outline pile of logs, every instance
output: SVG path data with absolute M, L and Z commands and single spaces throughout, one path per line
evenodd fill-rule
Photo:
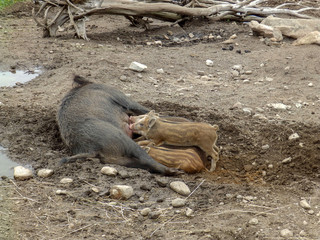
M 260 22 L 266 17 L 270 15 L 278 15 L 309 19 L 313 17 L 305 12 L 319 11 L 320 8 L 310 6 L 306 6 L 298 2 L 294 3 L 283 3 L 277 6 L 272 7 L 268 7 L 268 0 L 148 0 L 144 1 L 126 0 L 42 0 L 40 8 L 37 12 L 33 9 L 33 17 L 37 24 L 43 28 L 45 37 L 49 37 L 56 36 L 57 32 L 62 29 L 64 24 L 68 23 L 68 27 L 74 28 L 78 37 L 88 40 L 86 33 L 85 23 L 87 20 L 86 16 L 95 15 L 102 15 L 106 14 L 123 15 L 134 24 L 141 24 L 148 28 L 149 21 L 144 18 L 152 18 L 175 23 L 196 17 L 206 17 L 218 20 L 230 19 L 236 21 L 248 21 L 255 20 Z

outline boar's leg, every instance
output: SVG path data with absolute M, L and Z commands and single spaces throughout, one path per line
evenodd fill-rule
M 77 154 L 70 157 L 63 158 L 60 162 L 60 164 L 71 163 L 72 163 L 78 160 L 88 158 L 93 158 L 98 157 L 98 153 L 79 153 L 81 154 Z

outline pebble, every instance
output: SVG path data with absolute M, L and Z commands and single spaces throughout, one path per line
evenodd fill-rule
M 129 172 L 125 170 L 121 170 L 117 173 L 121 176 L 120 177 L 124 179 L 130 177 L 129 173 L 127 173 Z
M 232 69 L 231 73 L 233 77 L 238 77 L 240 75 L 239 71 L 233 70 Z
M 249 79 L 245 79 L 244 81 L 243 79 L 243 83 L 250 83 L 250 80 Z
M 135 61 L 131 63 L 129 67 L 129 69 L 134 71 L 141 72 L 145 70 L 146 68 L 147 70 L 147 66 L 138 62 L 135 62 Z
M 60 183 L 65 184 L 74 182 L 73 181 L 73 179 L 69 178 L 64 178 L 60 180 Z
M 158 69 L 155 71 L 159 74 L 161 74 L 165 73 L 163 69 L 161 68 L 159 69 Z
M 314 210 L 310 210 L 309 209 L 308 214 L 313 215 L 314 214 Z
M 243 66 L 241 65 L 234 65 L 232 68 L 232 69 L 237 71 L 240 72 L 243 68 Z
M 227 192 L 226 197 L 230 199 L 231 198 L 233 198 L 233 194 L 228 193 Z
M 57 195 L 66 195 L 67 193 L 67 191 L 65 190 L 58 189 L 56 192 Z
M 282 103 L 274 103 L 266 105 L 268 106 L 278 110 L 286 110 L 291 108 L 291 107 Z
M 20 166 L 16 166 L 18 167 L 14 167 L 14 178 L 17 180 L 26 180 L 32 178 L 33 175 L 31 170 L 27 168 Z
M 156 219 L 161 215 L 161 211 L 151 211 L 148 215 L 150 219 Z
M 257 225 L 259 222 L 257 218 L 253 218 L 249 220 L 249 224 L 252 225 Z
M 301 230 L 299 234 L 302 238 L 303 237 L 307 236 L 306 232 L 303 230 Z
M 313 83 L 309 83 L 308 85 L 309 87 L 313 87 Z
M 292 161 L 292 157 L 287 157 L 289 158 L 286 158 L 283 160 L 282 161 L 283 164 L 290 163 Z
M 213 61 L 209 59 L 207 60 L 206 61 L 206 65 L 211 67 L 212 66 L 214 65 Z
M 119 199 L 126 200 L 130 198 L 133 194 L 133 188 L 131 186 L 123 185 L 115 185 L 111 187 L 110 192 L 110 197 L 114 199 Z
M 270 169 L 274 168 L 273 167 L 273 164 L 269 164 L 268 167 Z
M 262 120 L 268 120 L 266 116 L 262 114 L 256 113 L 258 114 L 254 114 L 253 117 L 254 118 Z
M 176 208 L 185 206 L 186 202 L 186 199 L 179 198 L 175 198 L 177 199 L 172 200 L 172 206 Z
M 40 169 L 37 173 L 38 176 L 43 178 L 50 177 L 52 174 L 53 176 L 53 170 L 51 169 Z
M 189 188 L 184 182 L 178 181 L 174 181 L 170 183 L 170 188 L 176 192 L 182 195 L 186 196 L 190 194 L 191 192 Z
M 156 177 L 155 180 L 160 187 L 166 187 L 168 185 L 169 181 L 167 178 L 161 177 Z
M 311 209 L 311 207 L 309 203 L 304 199 L 300 201 L 300 206 L 305 209 Z
M 273 78 L 269 77 L 266 77 L 265 80 L 269 82 L 273 81 Z
M 290 135 L 288 139 L 290 140 L 294 140 L 300 138 L 300 136 L 296 133 L 292 133 L 294 134 Z
M 193 210 L 189 208 L 187 208 L 185 214 L 188 218 L 189 217 L 193 214 Z
M 242 108 L 242 103 L 240 102 L 236 102 L 233 106 L 232 108 L 234 109 L 235 108 L 240 108 L 238 109 Z
M 266 176 L 267 172 L 266 171 L 262 171 L 262 176 Z
M 252 113 L 252 109 L 250 108 L 243 108 L 243 110 L 242 108 L 243 112 L 250 115 Z
M 198 70 L 197 73 L 199 76 L 204 76 L 205 74 L 205 72 L 200 70 Z
M 123 76 L 120 76 L 120 80 L 122 81 L 126 81 L 127 79 L 127 77 L 125 75 L 121 75 Z
M 281 236 L 286 238 L 293 237 L 293 232 L 288 229 L 285 229 L 281 230 L 280 234 Z
M 145 208 L 140 211 L 140 212 L 142 216 L 147 216 L 151 211 L 151 209 L 149 208 Z
M 109 176 L 116 176 L 118 173 L 117 169 L 116 169 L 112 167 L 105 166 L 105 168 L 104 166 L 101 170 L 101 173 Z

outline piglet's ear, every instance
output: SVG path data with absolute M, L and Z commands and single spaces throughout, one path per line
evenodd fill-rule
M 154 125 L 156 122 L 157 118 L 155 117 L 151 117 L 148 122 L 148 129 L 151 129 Z

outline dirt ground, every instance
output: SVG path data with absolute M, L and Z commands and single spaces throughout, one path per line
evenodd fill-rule
M 319 119 L 320 91 L 320 49 L 318 45 L 292 46 L 292 39 L 286 39 L 279 45 L 266 44 L 260 37 L 250 35 L 250 29 L 246 24 L 231 22 L 214 22 L 202 19 L 187 23 L 183 28 L 156 21 L 152 22 L 150 30 L 135 28 L 122 16 L 92 16 L 87 23 L 89 42 L 73 38 L 73 31 L 60 33 L 57 38 L 42 38 L 42 31 L 35 23 L 30 15 L 30 5 L 23 5 L 0 17 L 0 71 L 9 71 L 12 66 L 22 70 L 41 69 L 41 74 L 26 84 L 0 89 L 0 143 L 9 149 L 9 155 L 15 161 L 25 166 L 31 166 L 35 173 L 42 168 L 54 169 L 52 177 L 41 179 L 35 175 L 33 179 L 25 181 L 16 181 L 6 178 L 0 181 L 0 239 L 195 239 L 282 239 L 280 232 L 286 228 L 294 234 L 288 239 L 320 239 L 320 123 Z M 95 159 L 58 166 L 60 159 L 71 154 L 61 140 L 55 120 L 57 107 L 63 96 L 72 88 L 72 76 L 76 73 L 96 82 L 113 85 L 145 106 L 167 115 L 187 117 L 192 120 L 216 124 L 220 126 L 218 144 L 222 149 L 216 172 L 211 173 L 183 174 L 177 177 L 164 177 L 142 170 L 113 166 L 121 173 L 114 177 L 103 175 L 99 171 L 104 165 Z M 172 208 L 171 201 L 176 198 L 186 198 L 171 190 L 168 183 L 175 180 L 184 181 L 193 192 L 187 199 L 186 206 L 179 208 Z M 134 187 L 134 196 L 126 201 L 110 199 L 108 191 L 114 184 L 125 184 Z M 147 70 L 139 74 L 127 68 L 133 60 L 148 65 Z M 232 70 L 233 65 L 242 65 L 244 70 L 242 75 L 234 78 Z M 270 104 L 282 103 L 290 107 L 285 110 L 274 109 Z M 234 44 L 221 43 L 234 34 L 238 35 Z M 298 204 L 304 198 L 310 205 L 312 209 L 304 209 Z M 74 181 L 69 184 L 61 184 L 60 179 L 70 176 Z M 141 209 L 150 208 L 154 215 L 142 216 Z M 287 139 L 295 132 L 300 138 L 292 140 Z M 213 67 L 206 66 L 206 59 L 213 60 Z M 58 189 L 67 191 L 66 195 L 55 194 Z M 186 217 L 189 208 L 193 213 Z M 291 161 L 282 163 L 289 156 Z M 161 67 L 165 73 L 157 72 Z M 162 45 L 154 44 L 160 40 Z

